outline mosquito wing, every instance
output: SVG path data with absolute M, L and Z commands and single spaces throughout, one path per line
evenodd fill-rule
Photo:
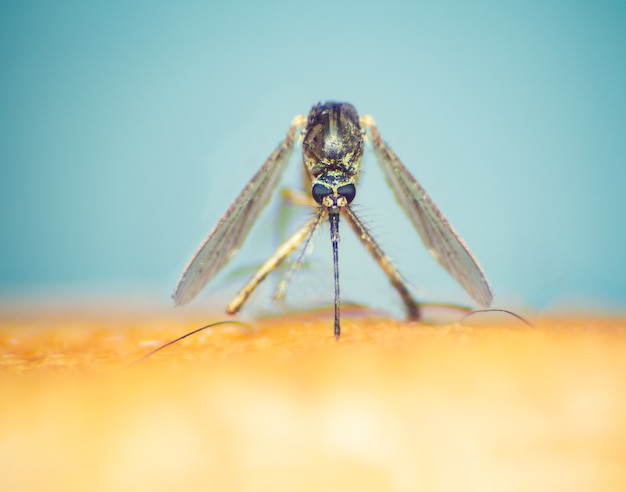
M 286 165 L 293 148 L 296 131 L 306 120 L 302 117 L 296 117 L 285 138 L 241 192 L 221 218 L 188 263 L 183 272 L 173 295 L 176 305 L 185 304 L 192 300 L 217 273 L 223 268 L 240 247 L 247 234 L 271 196 Z
M 491 304 L 493 293 L 486 277 L 478 262 L 462 239 L 418 182 L 395 154 L 381 138 L 375 125 L 370 117 L 363 117 L 363 125 L 370 129 L 375 150 L 383 171 L 389 184 L 393 190 L 397 200 L 410 218 L 427 248 L 436 259 L 478 304 L 486 307 Z

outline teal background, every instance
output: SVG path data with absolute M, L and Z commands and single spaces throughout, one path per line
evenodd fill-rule
M 147 299 L 166 304 L 185 262 L 243 186 L 283 137 L 292 118 L 322 99 L 346 100 L 376 119 L 383 136 L 413 172 L 479 258 L 495 289 L 497 307 L 624 309 L 626 296 L 624 160 L 626 153 L 626 4 L 622 2 L 127 2 L 4 2 L 0 8 L 0 295 Z M 364 161 L 364 175 L 357 195 L 358 211 L 423 299 L 469 303 L 469 299 L 431 259 L 384 185 L 372 156 Z M 345 227 L 341 248 L 342 298 L 400 311 L 401 305 L 378 270 Z M 235 269 L 259 264 L 276 245 L 276 202 L 260 219 L 244 248 L 196 304 L 209 303 L 210 295 L 229 297 L 246 279 L 231 275 Z M 315 269 L 301 272 L 289 293 L 290 302 L 332 302 L 330 248 L 326 228 L 315 240 Z M 295 154 L 285 183 L 297 186 L 300 160 Z M 263 310 L 270 294 L 255 295 L 255 303 Z

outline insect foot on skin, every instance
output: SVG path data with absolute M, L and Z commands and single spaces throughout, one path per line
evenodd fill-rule
M 487 307 L 491 304 L 493 294 L 489 283 L 479 263 L 442 213 L 409 171 L 382 138 L 372 117 L 359 115 L 351 103 L 325 102 L 313 106 L 308 115 L 295 117 L 284 139 L 247 184 L 220 219 L 188 263 L 181 276 L 173 296 L 176 305 L 190 302 L 226 264 L 242 244 L 248 232 L 275 190 L 296 142 L 302 142 L 305 181 L 310 187 L 314 215 L 276 250 L 226 308 L 228 314 L 236 314 L 260 282 L 304 242 L 308 243 L 312 235 L 324 220 L 329 220 L 333 256 L 334 278 L 334 336 L 340 338 L 339 233 L 340 216 L 344 219 L 383 270 L 405 305 L 408 318 L 418 320 L 420 316 L 419 304 L 411 294 L 401 275 L 364 225 L 351 206 L 356 195 L 365 138 L 367 134 L 389 185 L 392 189 L 398 202 L 413 224 L 427 248 L 436 259 L 478 304 Z

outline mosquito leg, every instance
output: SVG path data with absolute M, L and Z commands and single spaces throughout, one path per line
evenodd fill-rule
M 229 304 L 226 310 L 227 314 L 233 314 L 237 313 L 244 303 L 259 284 L 292 252 L 301 244 L 304 239 L 311 234 L 321 221 L 322 211 L 320 213 L 309 220 L 285 242 L 276 251 L 260 268 L 252 278 L 241 290 Z
M 283 206 L 298 206 L 317 207 L 317 203 L 312 198 L 310 194 L 300 190 L 289 188 L 285 188 L 281 190 L 281 197 L 285 205 Z M 280 300 L 284 298 L 286 289 L 288 284 L 294 277 L 297 271 L 300 267 L 312 236 L 312 233 L 307 239 L 300 255 L 296 262 L 291 265 L 286 275 L 277 286 L 274 296 L 274 300 Z M 323 215 L 319 213 L 318 217 L 321 223 Z M 314 226 L 313 230 L 317 229 L 319 224 Z M 282 222 L 285 223 L 285 219 L 281 217 Z
M 318 213 L 316 222 L 313 226 L 309 235 L 306 240 L 303 248 L 296 262 L 292 264 L 286 276 L 279 283 L 274 295 L 274 300 L 280 300 L 284 298 L 287 286 L 294 277 L 297 271 L 299 270 L 309 246 L 311 240 L 315 231 L 324 217 L 325 213 Z
M 317 206 L 316 202 L 312 198 L 310 192 L 306 192 L 302 190 L 293 189 L 289 188 L 281 189 L 281 197 L 285 203 L 292 205 L 307 206 Z
M 412 296 L 404 282 L 401 275 L 392 263 L 387 255 L 383 251 L 362 222 L 350 207 L 347 206 L 342 208 L 343 215 L 369 253 L 371 254 L 387 276 L 390 282 L 400 295 L 407 309 L 407 315 L 410 320 L 419 320 L 421 316 L 418 302 Z
M 298 209 L 301 211 L 303 207 L 313 208 L 318 206 L 309 193 L 300 190 L 289 188 L 282 188 L 280 192 L 281 203 L 280 204 L 278 216 L 276 223 L 276 230 L 277 244 L 281 244 L 287 239 L 287 235 L 286 231 L 293 213 Z
M 309 209 L 317 205 L 311 198 L 310 193 L 307 195 L 304 191 L 291 188 L 282 188 L 280 191 L 280 200 L 277 217 L 275 223 L 275 243 L 277 247 L 286 241 L 289 236 L 288 232 L 289 226 L 293 219 L 294 215 L 302 211 L 302 207 L 305 206 Z M 276 284 L 276 293 L 274 297 L 277 301 L 282 295 L 277 294 L 283 288 L 284 281 Z M 277 268 L 281 271 L 281 278 L 285 272 L 291 269 L 285 265 L 282 265 Z
M 428 250 L 436 260 L 463 288 L 474 300 L 487 308 L 493 300 L 493 291 L 482 268 L 463 240 L 437 206 L 406 167 L 381 137 L 374 121 L 370 116 L 361 116 L 360 121 L 362 128 L 369 129 L 373 146 L 383 173 L 398 202 L 413 224 Z

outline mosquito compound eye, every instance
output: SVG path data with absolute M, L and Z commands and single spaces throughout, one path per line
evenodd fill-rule
M 348 184 L 346 185 L 340 186 L 337 190 L 337 194 L 346 198 L 348 204 L 352 202 L 354 199 L 356 195 L 356 188 L 354 184 Z
M 312 195 L 314 199 L 318 204 L 322 205 L 323 199 L 325 197 L 333 194 L 332 190 L 328 187 L 319 183 L 315 183 L 312 188 Z

